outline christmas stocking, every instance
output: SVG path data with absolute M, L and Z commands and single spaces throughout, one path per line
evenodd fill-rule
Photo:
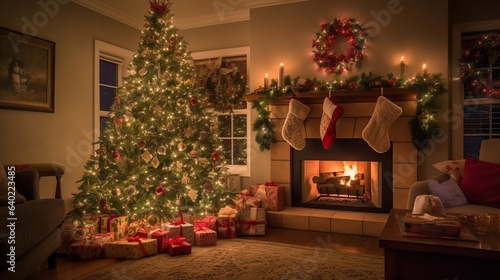
M 369 122 L 362 132 L 362 137 L 368 144 L 371 147 L 378 153 L 383 153 L 387 151 L 390 147 L 389 128 L 394 122 L 402 113 L 402 109 L 398 106 L 383 96 L 380 96 L 377 101 L 373 114 Z
M 336 123 L 338 119 L 343 113 L 343 109 L 341 106 L 334 104 L 330 98 L 326 97 L 323 103 L 323 112 L 320 125 L 320 136 L 322 140 L 323 146 L 326 149 L 330 148 L 334 142 L 336 138 Z
M 295 99 L 291 99 L 289 103 L 289 111 L 285 120 L 282 132 L 283 137 L 291 146 L 297 150 L 302 150 L 305 146 L 305 136 L 304 131 L 305 131 L 303 123 L 307 116 L 310 110 L 310 108 L 299 101 Z

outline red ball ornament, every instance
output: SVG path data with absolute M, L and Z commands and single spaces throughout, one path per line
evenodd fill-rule
M 122 125 L 123 121 L 123 119 L 122 118 L 118 118 L 117 121 L 118 125 Z
M 192 106 L 196 106 L 198 104 L 198 100 L 197 99 L 193 97 L 193 98 L 190 99 L 190 103 Z
M 218 161 L 219 156 L 217 152 L 213 152 L 211 155 L 212 160 L 216 161 L 217 159 Z
M 160 196 L 161 195 L 164 193 L 164 187 L 160 186 L 157 186 L 155 190 L 156 195 Z
M 118 159 L 120 158 L 120 153 L 119 152 L 115 152 L 114 154 L 113 152 L 113 158 Z

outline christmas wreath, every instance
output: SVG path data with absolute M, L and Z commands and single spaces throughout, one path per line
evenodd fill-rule
M 247 91 L 246 79 L 236 66 L 220 58 L 216 60 L 207 62 L 204 68 L 200 70 L 200 86 L 204 89 L 208 107 L 212 107 L 217 111 L 223 112 L 238 109 L 245 108 L 246 104 L 245 100 L 242 97 Z
M 316 34 L 316 39 L 313 39 L 312 46 L 316 50 L 313 50 L 314 56 L 314 60 L 319 67 L 324 69 L 328 73 L 332 73 L 341 74 L 344 69 L 349 70 L 351 69 L 353 63 L 357 66 L 359 66 L 363 57 L 363 50 L 365 46 L 367 36 L 366 29 L 362 27 L 354 18 L 346 19 L 340 19 L 336 18 L 332 21 L 321 25 L 321 31 Z M 345 36 L 348 41 L 348 45 L 347 49 L 344 53 L 338 54 L 332 49 L 337 36 Z
M 474 44 L 472 46 L 465 50 L 460 60 L 460 73 L 466 89 L 469 89 L 475 93 L 480 93 L 480 94 L 490 98 L 500 98 L 500 85 L 495 85 L 490 76 L 490 70 L 481 70 L 477 68 L 491 68 L 492 65 L 496 63 L 500 55 L 500 32 L 486 36 L 480 39 Z

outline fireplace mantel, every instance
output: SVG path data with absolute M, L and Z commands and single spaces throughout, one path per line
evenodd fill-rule
M 394 102 L 401 101 L 416 101 L 417 97 L 417 93 L 413 90 L 401 88 L 377 88 L 366 91 L 352 91 L 342 90 L 320 91 L 301 92 L 301 93 L 295 95 L 295 98 L 305 104 L 321 104 L 326 96 L 331 96 L 334 102 L 341 103 L 375 102 L 376 102 L 378 97 L 382 95 Z M 289 103 L 289 101 L 292 97 L 291 95 L 287 95 L 274 102 L 273 105 L 284 105 Z M 243 97 L 248 101 L 258 100 L 262 95 L 257 94 L 248 94 Z

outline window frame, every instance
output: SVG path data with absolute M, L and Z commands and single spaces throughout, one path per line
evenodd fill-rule
M 451 60 L 452 74 L 451 91 L 451 119 L 450 123 L 451 127 L 451 137 L 452 159 L 464 159 L 464 105 L 488 105 L 499 104 L 500 100 L 489 99 L 487 98 L 465 100 L 464 95 L 463 82 L 461 81 L 460 74 L 459 62 L 462 52 L 461 46 L 463 33 L 478 32 L 499 29 L 500 27 L 500 20 L 493 20 L 489 21 L 458 24 L 452 25 Z
M 103 58 L 108 61 L 116 63 L 122 67 L 118 67 L 118 76 L 117 87 L 121 87 L 123 84 L 123 77 L 128 76 L 128 67 L 132 61 L 135 54 L 136 53 L 130 50 L 96 39 L 94 41 L 94 79 L 93 84 L 94 88 L 93 101 L 93 142 L 95 143 L 99 141 L 100 133 L 100 117 L 108 117 L 109 111 L 100 111 L 100 60 Z
M 246 46 L 244 47 L 230 48 L 196 52 L 190 53 L 193 60 L 215 59 L 221 57 L 246 56 L 247 64 L 247 83 L 251 82 L 250 81 L 249 68 L 250 70 L 250 47 Z M 233 174 L 237 174 L 241 176 L 248 177 L 250 176 L 251 156 L 251 143 L 250 139 L 251 137 L 250 108 L 251 104 L 247 103 L 246 109 L 238 109 L 233 111 L 238 111 L 238 114 L 246 114 L 247 118 L 247 165 L 228 165 L 229 172 Z

